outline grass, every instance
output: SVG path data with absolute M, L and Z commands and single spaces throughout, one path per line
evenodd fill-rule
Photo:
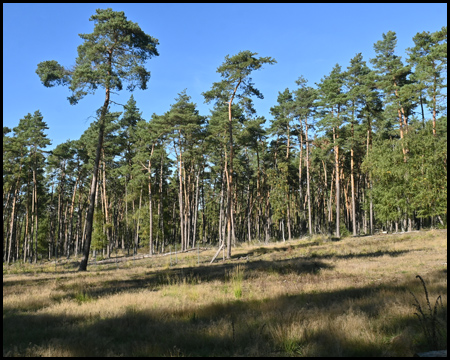
M 234 269 L 232 273 L 231 274 L 231 280 L 234 294 L 236 299 L 240 299 L 242 296 L 242 282 L 244 277 L 244 273 L 243 266 L 242 266 L 238 264 Z
M 90 265 L 87 272 L 77 273 L 75 260 L 59 262 L 55 271 L 54 262 L 34 265 L 3 267 L 3 356 L 412 356 L 415 352 L 429 351 L 430 343 L 419 317 L 418 303 L 429 325 L 434 315 L 446 324 L 447 295 L 447 233 L 445 229 L 406 234 L 371 236 L 330 241 L 319 236 L 282 243 L 242 245 L 234 249 L 232 259 L 208 265 L 216 250 L 177 254 L 177 264 L 170 265 L 168 257 L 156 257 L 118 263 Z M 426 299 L 439 299 L 439 304 L 421 305 L 425 286 L 415 278 L 419 274 L 426 283 Z M 447 343 L 445 330 L 440 346 Z
M 430 302 L 427 288 L 425 282 L 421 276 L 417 274 L 416 278 L 420 279 L 424 289 L 428 311 L 423 311 L 420 303 L 415 295 L 411 291 L 411 294 L 415 301 L 414 305 L 418 311 L 415 313 L 419 320 L 423 330 L 429 350 L 434 350 L 443 347 L 447 341 L 447 323 L 446 308 L 443 307 L 441 295 L 438 296 L 435 302 L 434 308 L 432 309 Z

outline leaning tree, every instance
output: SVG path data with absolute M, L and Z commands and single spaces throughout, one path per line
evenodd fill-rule
M 150 72 L 146 70 L 145 63 L 150 57 L 159 55 L 156 48 L 159 44 L 158 40 L 147 34 L 135 23 L 128 20 L 123 12 L 117 12 L 109 8 L 105 10 L 97 9 L 95 14 L 89 19 L 95 23 L 93 34 L 79 34 L 84 41 L 78 48 L 78 55 L 75 65 L 69 69 L 64 67 L 54 60 L 39 63 L 36 72 L 39 76 L 44 86 L 49 87 L 56 85 L 68 85 L 72 93 L 68 99 L 71 105 L 75 104 L 86 95 L 94 92 L 99 88 L 105 89 L 105 99 L 103 105 L 98 111 L 98 141 L 89 197 L 90 201 L 87 216 L 84 254 L 80 264 L 79 271 L 86 271 L 91 241 L 95 200 L 99 165 L 105 127 L 105 119 L 111 100 L 111 92 L 115 90 L 122 90 L 122 82 L 126 81 L 128 91 L 133 91 L 137 86 L 144 91 L 147 87 L 147 83 L 150 78 Z

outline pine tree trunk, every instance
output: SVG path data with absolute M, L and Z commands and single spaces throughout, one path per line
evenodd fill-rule
M 233 158 L 233 146 L 232 133 L 231 112 L 231 101 L 229 110 L 230 114 L 229 126 L 230 136 L 230 163 L 229 165 L 230 169 L 228 173 L 227 180 L 227 259 L 231 259 L 231 241 L 232 215 L 233 217 L 232 210 L 232 182 L 233 164 L 232 166 Z
M 262 208 L 261 210 L 262 204 L 261 196 L 260 175 L 260 166 L 259 153 L 258 146 L 256 146 L 257 162 L 257 200 L 256 198 L 258 208 L 257 215 L 257 236 L 259 243 L 261 240 L 261 226 Z
M 303 149 L 303 141 L 302 128 L 301 119 L 300 121 L 300 145 L 299 164 L 299 190 L 300 206 L 300 210 L 302 210 L 302 206 L 301 208 L 302 203 L 301 200 L 303 196 L 302 191 L 302 169 Z
M 63 226 L 62 221 L 63 203 L 63 199 L 62 199 L 64 187 L 65 169 L 65 162 L 64 160 L 63 165 L 62 172 L 59 190 L 58 201 L 58 231 L 57 248 L 57 252 L 59 252 L 59 247 L 61 246 L 61 242 L 63 237 Z
M 374 227 L 373 210 L 373 203 L 372 194 L 370 194 L 370 204 L 369 208 L 370 226 L 370 234 L 373 235 L 374 231 Z M 372 182 L 371 180 L 369 184 L 370 188 L 371 190 L 372 188 Z
M 151 176 L 151 162 L 149 159 L 148 170 L 148 181 L 149 201 L 149 255 L 152 256 L 154 252 L 153 235 L 153 216 L 152 197 Z M 152 154 L 153 152 L 154 144 L 152 148 Z
M 38 213 L 39 215 L 38 206 L 37 193 L 37 189 L 36 180 L 35 183 L 35 212 L 36 210 L 35 217 L 35 224 L 34 228 L 35 240 L 34 263 L 35 265 L 37 262 L 38 242 Z
M 433 115 L 432 122 L 433 126 L 432 133 L 433 131 L 433 136 L 436 137 L 436 97 L 434 93 L 433 95 Z
M 7 260 L 7 264 L 9 265 L 11 261 L 11 256 L 13 240 L 14 232 L 15 221 L 16 201 L 18 193 L 19 182 L 18 178 L 16 185 L 16 186 L 12 200 L 12 207 L 10 225 L 9 242 Z
M 332 174 L 330 182 L 330 194 L 328 208 L 328 219 L 329 223 L 332 223 L 333 221 L 332 201 L 333 195 L 333 181 L 335 184 L 335 178 L 334 180 L 335 174 L 335 167 L 333 167 Z M 331 227 L 330 229 L 329 228 L 331 234 Z
M 36 175 L 36 171 L 37 170 L 33 169 L 32 176 L 33 180 L 32 201 L 32 216 L 31 220 L 30 243 L 29 245 L 30 249 L 30 264 L 32 261 L 32 257 L 37 258 L 37 245 L 33 250 L 33 237 L 35 237 L 37 242 L 37 232 L 36 228 L 37 222 L 36 223 L 37 211 L 37 198 Z
M 308 225 L 309 235 L 313 235 L 312 223 L 311 202 L 310 197 L 311 199 L 310 190 L 310 176 L 309 167 L 310 169 L 309 162 L 309 148 L 308 129 L 307 118 L 305 118 L 305 128 L 306 150 L 306 157 L 307 185 L 308 210 Z
M 64 213 L 64 252 L 67 256 L 68 259 L 69 255 L 68 257 L 69 250 L 68 241 L 68 233 L 67 218 L 67 214 L 69 206 L 69 205 L 67 202 L 66 205 Z
M 26 199 L 26 206 L 25 225 L 25 232 L 23 248 L 23 261 L 26 262 L 28 253 L 29 253 L 29 238 L 28 240 L 29 234 L 28 230 L 29 226 L 29 218 L 30 212 L 29 208 L 28 199 Z M 27 189 L 29 186 L 29 181 L 27 184 Z M 32 199 L 32 203 L 33 201 L 35 199 Z M 33 218 L 31 222 L 33 222 Z
M 228 232 L 227 237 L 227 258 L 230 259 L 231 257 L 231 237 L 233 217 L 232 197 L 233 175 L 233 160 L 234 154 L 233 143 L 232 120 L 232 114 L 231 109 L 232 103 L 238 88 L 242 80 L 240 79 L 237 85 L 234 90 L 232 97 L 228 103 L 229 107 L 229 125 L 230 147 L 229 170 L 227 178 L 228 180 L 227 193 L 228 191 L 227 197 L 228 201 L 227 208 L 227 228 Z
M 251 216 L 253 204 L 251 204 L 252 201 L 250 193 L 250 181 L 248 181 L 247 186 L 248 197 L 247 200 L 247 228 L 248 240 L 249 244 L 251 240 Z
M 226 241 L 227 253 L 227 259 L 231 259 L 231 226 L 232 228 L 231 220 L 232 202 L 231 195 L 232 193 L 230 183 L 230 176 L 227 167 L 225 167 L 225 171 L 227 182 L 227 195 L 226 193 L 227 198 L 226 217 L 227 221 L 226 226 L 226 235 L 227 243 Z
M 110 258 L 111 238 L 111 236 L 110 227 L 107 225 L 111 223 L 109 217 L 111 216 L 108 212 L 108 205 L 106 187 L 106 165 L 105 158 L 104 149 L 102 149 L 102 159 L 103 157 L 102 166 L 102 176 L 103 198 L 104 208 L 105 220 L 105 224 L 107 239 L 107 257 Z
M 79 239 L 81 223 L 82 223 L 81 218 L 81 214 L 82 212 L 80 208 L 81 204 L 80 202 L 81 200 L 81 192 L 80 190 L 78 200 L 79 208 L 77 214 L 76 232 L 75 241 L 75 257 L 79 256 L 78 255 L 79 247 Z
M 224 205 L 223 207 L 224 201 L 224 190 L 225 176 L 225 172 L 226 171 L 222 170 L 222 178 L 220 195 L 219 222 L 219 246 L 221 246 L 225 240 L 224 225 Z
M 181 248 L 184 249 L 185 243 L 185 236 L 184 238 L 185 233 L 184 228 L 185 228 L 184 221 L 184 216 L 183 212 L 184 208 L 183 203 L 182 175 L 182 159 L 181 148 L 180 139 L 179 142 L 179 152 L 180 150 L 179 159 L 179 165 L 178 169 L 179 175 L 179 196 L 180 226 L 181 244 Z
M 78 174 L 74 187 L 74 188 L 72 196 L 70 209 L 69 222 L 70 224 L 68 229 L 69 231 L 69 236 L 68 234 L 69 242 L 69 249 L 67 252 L 67 257 L 69 258 L 70 249 L 70 245 L 72 242 L 73 222 L 73 215 L 74 209 L 75 199 L 77 188 L 78 183 L 79 179 L 79 174 Z
M 335 145 L 335 165 L 336 169 L 335 171 L 336 173 L 336 237 L 340 239 L 340 186 L 339 165 L 339 149 L 338 145 Z M 335 144 L 337 140 L 338 136 L 337 129 L 333 128 L 333 135 Z
M 235 230 L 237 226 L 235 225 L 236 217 L 235 215 L 231 217 L 231 230 L 232 242 L 232 246 L 236 246 L 236 239 Z M 234 186 L 234 191 L 232 191 L 234 199 L 233 200 L 235 201 L 232 201 L 232 212 L 233 214 L 237 214 L 238 213 L 237 208 L 237 200 L 236 196 L 237 194 L 236 183 Z M 235 209 L 236 207 L 236 211 Z
M 140 190 L 139 205 L 137 221 L 137 224 L 135 238 L 135 253 L 137 256 L 139 245 L 139 238 L 140 222 L 140 218 L 142 199 L 142 185 Z
M 161 152 L 160 176 L 159 187 L 159 197 L 158 210 L 158 214 L 159 224 L 161 232 L 161 252 L 164 252 L 165 239 L 164 224 L 164 217 L 162 209 L 163 201 L 163 152 Z
M 351 150 L 351 196 L 352 206 L 351 204 L 352 212 L 352 218 L 353 236 L 357 236 L 356 215 L 355 198 L 355 194 L 354 173 L 354 154 L 353 145 L 352 143 Z M 354 132 L 353 123 L 351 124 L 352 138 L 354 137 Z
M 103 146 L 103 142 L 105 126 L 105 119 L 107 111 L 109 104 L 109 100 L 110 96 L 109 87 L 106 90 L 106 97 L 101 113 L 98 125 L 99 125 L 99 134 L 95 160 L 89 196 L 89 206 L 87 214 L 86 223 L 86 239 L 85 239 L 83 255 L 78 271 L 86 271 L 89 257 L 93 226 L 93 220 L 95 204 L 96 193 L 97 183 L 99 171 L 99 167 L 101 151 Z
M 184 178 L 184 212 L 185 222 L 184 220 L 185 228 L 185 245 L 182 249 L 182 251 L 184 251 L 188 249 L 190 245 L 190 228 L 191 224 L 190 203 L 190 172 L 188 177 L 187 175 L 186 177 L 186 171 L 185 166 L 183 166 Z
M 199 187 L 199 173 L 197 173 L 196 180 L 195 200 L 194 215 L 193 238 L 192 236 L 192 248 L 195 248 L 196 238 L 197 223 L 198 215 L 198 207 Z

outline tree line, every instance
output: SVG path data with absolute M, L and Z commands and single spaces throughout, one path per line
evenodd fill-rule
M 202 94 L 206 103 L 214 105 L 209 115 L 201 115 L 185 89 L 181 91 L 167 112 L 144 119 L 132 94 L 121 112 L 111 112 L 112 96 L 126 84 L 128 90 L 146 89 L 151 73 L 145 68 L 146 60 L 158 55 L 158 40 L 146 34 L 122 12 L 98 9 L 90 19 L 95 25 L 93 34 L 79 34 L 84 41 L 79 47 L 75 66 L 67 68 L 52 60 L 39 63 L 36 71 L 44 86 L 66 85 L 72 93 L 67 99 L 74 105 L 85 96 L 99 89 L 105 90 L 105 101 L 97 111 L 97 117 L 78 140 L 68 140 L 49 151 L 45 150 L 51 143 L 44 131 L 48 128 L 40 111 L 27 114 L 14 129 L 3 127 L 3 263 L 83 255 L 79 270 L 86 270 L 89 255 L 108 257 L 117 249 L 136 254 L 139 248 L 145 248 L 149 255 L 167 251 L 169 245 L 183 251 L 202 243 L 225 247 L 230 259 L 232 247 L 239 242 L 281 240 L 321 233 L 339 238 L 346 235 L 371 234 L 376 230 L 407 231 L 422 227 L 447 226 L 447 118 L 446 97 L 447 29 L 444 25 L 439 31 L 417 33 L 413 38 L 414 46 L 406 50 L 405 62 L 396 52 L 397 35 L 390 30 L 374 45 L 375 55 L 368 66 L 361 53 L 356 54 L 344 69 L 338 64 L 313 87 L 302 75 L 296 80 L 297 89 L 280 91 L 267 119 L 257 114 L 253 102 L 264 98 L 251 79 L 251 73 L 277 61 L 247 50 L 226 58 L 217 70 L 222 78 Z

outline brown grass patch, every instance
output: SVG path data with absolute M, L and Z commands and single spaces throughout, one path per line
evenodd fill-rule
M 90 265 L 87 273 L 77 273 L 72 263 L 59 263 L 56 269 L 48 264 L 27 267 L 21 271 L 18 266 L 4 267 L 3 288 L 3 356 L 405 356 L 412 356 L 415 352 L 430 350 L 416 315 L 411 292 L 424 302 L 423 287 L 415 277 L 419 273 L 426 282 L 430 300 L 441 296 L 446 318 L 447 298 L 447 230 L 345 239 L 333 242 L 318 238 L 266 245 L 245 245 L 234 249 L 232 260 L 208 264 L 216 250 L 177 254 L 177 264 L 173 256 L 171 267 L 167 256 L 115 264 Z

